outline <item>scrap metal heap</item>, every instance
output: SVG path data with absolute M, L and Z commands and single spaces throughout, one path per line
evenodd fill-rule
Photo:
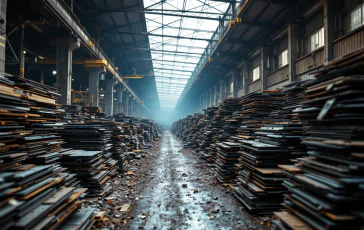
M 108 117 L 97 107 L 62 106 L 56 103 L 59 95 L 54 88 L 28 79 L 16 77 L 0 77 L 0 127 L 1 131 L 0 158 L 0 178 L 2 182 L 0 188 L 0 223 L 3 229 L 87 229 L 94 224 L 95 209 L 86 207 L 80 210 L 84 196 L 92 196 L 103 197 L 113 189 L 109 178 L 117 174 L 118 165 L 124 165 L 124 160 L 131 162 L 132 158 L 120 158 L 116 153 L 129 155 L 129 152 L 144 151 L 151 147 L 153 142 L 159 139 L 161 130 L 153 121 L 133 119 L 133 123 L 115 121 L 112 117 Z M 126 123 L 128 128 L 132 125 L 138 131 L 128 135 L 126 129 L 122 128 Z M 135 145 L 130 145 L 125 136 L 130 136 L 135 141 L 139 142 Z M 143 143 L 146 137 L 147 143 Z
M 364 180 L 363 145 L 363 120 L 364 76 L 363 78 L 364 49 L 329 63 L 315 73 L 315 79 L 311 81 L 289 83 L 282 90 L 257 92 L 249 94 L 240 99 L 241 109 L 225 116 L 226 110 L 220 105 L 212 119 L 208 121 L 211 116 L 206 113 L 211 109 L 206 109 L 200 133 L 200 148 L 201 156 L 206 156 L 206 152 L 215 152 L 217 157 L 215 163 L 217 180 L 223 183 L 232 183 L 231 187 L 234 195 L 249 211 L 260 214 L 270 214 L 283 207 L 289 210 L 275 213 L 278 218 L 275 222 L 278 229 L 297 229 L 297 224 L 304 229 L 340 229 L 346 227 L 353 229 L 363 228 Z M 192 126 L 183 125 L 187 122 L 179 120 L 172 125 L 173 133 L 191 133 Z M 211 143 L 205 132 L 218 129 Z M 211 129 L 210 125 L 214 123 L 214 119 L 222 124 Z M 197 143 L 191 142 L 188 146 L 193 146 Z M 210 145 L 204 144 L 207 139 Z M 233 174 L 237 174 L 236 181 Z M 238 129 L 236 123 L 240 123 Z
M 93 224 L 93 209 L 87 209 L 80 211 L 82 200 L 88 189 L 79 187 L 79 183 L 74 174 L 66 173 L 64 168 L 59 165 L 60 155 L 69 151 L 61 147 L 63 141 L 55 132 L 59 120 L 57 116 L 60 106 L 55 102 L 58 95 L 54 88 L 26 79 L 13 77 L 9 78 L 0 77 L 0 90 L 1 106 L 0 114 L 1 143 L 0 150 L 1 154 L 0 171 L 1 188 L 0 223 L 3 229 L 52 229 L 56 228 L 65 229 L 69 226 L 78 225 L 81 229 Z M 81 222 L 76 218 L 81 212 L 88 218 Z
M 232 184 L 233 194 L 238 200 L 252 212 L 263 214 L 278 210 L 283 199 L 282 195 L 288 191 L 281 183 L 287 178 L 283 171 L 278 168 L 278 164 L 286 164 L 294 158 L 305 154 L 305 149 L 299 140 L 304 136 L 304 124 L 293 111 L 301 106 L 300 102 L 303 100 L 303 91 L 302 82 L 295 82 L 285 86 L 283 90 L 256 92 L 237 99 L 228 98 L 222 102 L 212 119 L 219 119 L 221 124 L 219 128 L 213 127 L 217 130 L 210 145 L 200 145 L 199 153 L 204 152 L 200 156 L 210 164 L 209 158 L 205 157 L 207 152 L 215 152 L 216 156 L 214 163 L 216 170 L 216 177 L 219 182 L 226 184 Z M 200 143 L 204 143 L 207 130 L 211 130 L 210 125 L 212 121 L 207 121 L 210 115 L 206 114 L 200 122 L 206 125 L 200 131 L 202 138 Z M 182 129 L 176 122 L 173 127 L 173 131 Z M 207 109 L 205 113 L 211 110 Z
M 308 125 L 308 137 L 304 138 L 302 142 L 308 149 L 308 156 L 299 158 L 295 165 L 283 165 L 279 166 L 286 172 L 289 179 L 282 183 L 289 191 L 282 205 L 289 211 L 275 213 L 278 218 L 275 222 L 278 229 L 296 229 L 297 224 L 303 229 L 363 229 L 364 179 L 364 163 L 363 152 L 364 134 L 363 130 L 364 120 L 364 110 L 363 103 L 364 93 L 363 89 L 364 85 L 363 69 L 364 57 L 364 49 L 329 63 L 316 73 L 314 80 L 306 84 L 304 107 L 295 110 L 300 119 L 307 121 Z

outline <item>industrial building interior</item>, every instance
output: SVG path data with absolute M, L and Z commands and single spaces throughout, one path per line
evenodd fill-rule
M 256 229 L 311 230 L 364 229 L 364 45 L 364 0 L 23 0 L 0 0 L 0 229 L 46 229 L 78 230 L 93 229 Z

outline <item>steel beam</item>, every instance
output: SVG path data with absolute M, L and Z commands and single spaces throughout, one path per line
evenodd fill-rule
M 202 53 L 186 52 L 177 51 L 167 50 L 151 49 L 140 48 L 130 47 L 126 47 L 126 49 L 130 49 L 137 50 L 146 51 L 161 52 L 172 53 L 185 54 L 200 55 L 198 56 L 202 55 Z
M 184 70 L 174 69 L 163 68 L 159 68 L 157 67 L 156 69 L 156 67 L 153 69 L 162 70 L 168 70 L 172 71 L 185 72 L 191 73 L 194 71 L 192 70 L 193 71 L 188 70 Z
M 182 39 L 196 40 L 203 41 L 209 41 L 218 42 L 218 40 L 211 39 L 197 38 L 191 37 L 177 36 L 169 35 L 157 34 L 151 33 L 133 32 L 120 31 L 116 31 L 114 32 L 106 32 L 106 34 L 119 34 L 136 35 L 154 36 L 161 37 L 173 38 Z M 53 0 L 48 0 L 51 1 Z
M 193 63 L 195 62 L 187 62 L 175 61 L 165 60 L 155 59 L 151 59 L 149 60 L 160 62 L 166 62 L 173 63 L 188 64 L 192 64 L 197 65 L 198 63 L 199 62 Z
M 168 10 L 151 9 L 131 10 L 123 9 L 119 9 L 121 10 L 108 10 L 92 12 L 92 14 L 96 14 L 115 13 L 137 13 L 148 14 L 157 15 L 170 16 L 179 17 L 192 18 L 206 20 L 216 20 L 218 21 L 223 20 L 228 21 L 228 19 L 225 19 L 219 18 L 225 15 L 217 13 L 209 12 L 189 11 Z M 191 15 L 185 14 L 183 13 L 199 14 L 214 15 L 219 17 L 210 17 Z M 153 12 L 157 10 L 158 11 L 163 11 L 161 12 Z M 182 13 L 180 14 L 177 13 Z

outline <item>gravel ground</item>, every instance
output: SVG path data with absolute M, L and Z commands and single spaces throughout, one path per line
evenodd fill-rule
M 232 196 L 229 189 L 217 183 L 210 168 L 207 168 L 205 163 L 196 156 L 191 149 L 183 149 L 180 141 L 168 131 L 165 132 L 161 142 L 156 142 L 145 158 L 132 162 L 130 172 L 113 180 L 116 189 L 107 199 L 96 201 L 90 201 L 87 205 L 106 211 L 106 218 L 104 222 L 97 225 L 97 229 L 225 229 L 271 229 L 271 217 L 250 215 Z M 124 212 L 119 210 L 126 204 L 131 204 L 130 208 Z

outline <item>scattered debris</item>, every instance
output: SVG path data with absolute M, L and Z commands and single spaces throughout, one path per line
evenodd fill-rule
M 129 209 L 131 205 L 129 204 L 124 204 L 119 211 L 122 212 L 127 212 Z

